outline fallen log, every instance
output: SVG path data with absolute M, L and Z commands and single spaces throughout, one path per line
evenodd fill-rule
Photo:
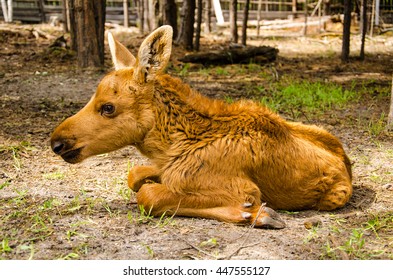
M 217 50 L 211 51 L 186 54 L 183 58 L 178 59 L 179 61 L 187 63 L 198 63 L 206 65 L 241 64 L 255 63 L 262 64 L 268 63 L 274 61 L 276 58 L 278 53 L 278 49 L 272 47 L 266 46 L 261 46 L 257 47 L 251 46 L 245 47 L 235 47 L 227 49 L 221 50 Z

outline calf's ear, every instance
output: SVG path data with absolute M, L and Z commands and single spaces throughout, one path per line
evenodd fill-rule
M 167 65 L 171 54 L 172 46 L 172 40 L 173 32 L 172 27 L 168 25 L 165 25 L 160 27 L 150 34 L 142 43 L 138 53 L 134 75 L 134 78 L 140 83 L 145 83 L 151 81 L 155 79 L 156 75 L 163 71 Z
M 115 69 L 116 70 L 134 66 L 134 65 L 136 61 L 135 57 L 131 54 L 127 48 L 119 42 L 113 37 L 112 33 L 108 32 L 108 40 L 110 51 Z

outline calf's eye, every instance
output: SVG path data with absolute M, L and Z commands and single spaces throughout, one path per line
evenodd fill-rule
M 113 114 L 115 110 L 115 106 L 112 104 L 108 103 L 101 106 L 101 115 L 109 115 Z

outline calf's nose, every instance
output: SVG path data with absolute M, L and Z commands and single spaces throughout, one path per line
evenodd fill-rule
M 65 148 L 65 144 L 63 142 L 59 141 L 52 141 L 51 143 L 51 147 L 54 153 L 58 155 L 60 155 L 62 153 Z

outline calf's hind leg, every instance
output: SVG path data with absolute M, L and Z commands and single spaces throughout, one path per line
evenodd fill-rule
M 238 202 L 229 198 L 228 194 L 222 191 L 222 193 L 216 192 L 210 195 L 199 192 L 195 194 L 178 194 L 171 191 L 164 185 L 159 183 L 143 184 L 137 195 L 137 199 L 138 205 L 143 205 L 146 210 L 156 216 L 159 216 L 163 214 L 214 219 L 221 221 L 239 224 L 255 224 L 255 227 L 280 229 L 285 227 L 285 223 L 280 219 L 279 215 L 270 208 L 259 205 L 252 205 L 247 202 Z
M 337 183 L 330 188 L 324 195 L 317 205 L 317 209 L 319 210 L 323 210 L 330 211 L 339 208 L 343 207 L 348 201 L 350 198 L 352 194 L 352 186 L 350 182 L 347 182 L 343 181 L 338 183 Z

